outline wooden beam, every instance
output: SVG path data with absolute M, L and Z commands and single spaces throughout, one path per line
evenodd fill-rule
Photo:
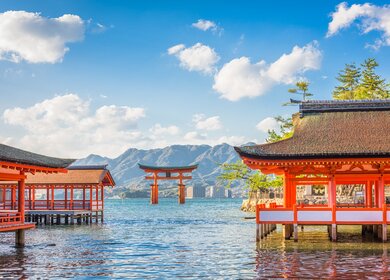
M 181 176 L 173 177 L 158 177 L 157 175 L 156 179 L 159 180 L 180 180 L 180 178 L 184 180 L 191 179 L 192 179 L 192 176 L 185 176 L 179 177 Z M 145 179 L 148 180 L 153 180 L 156 178 L 153 176 L 146 176 Z
M 23 174 L 25 173 L 21 174 L 4 173 L 0 173 L 0 181 L 19 181 L 23 179 L 26 179 L 27 177 L 27 176 Z

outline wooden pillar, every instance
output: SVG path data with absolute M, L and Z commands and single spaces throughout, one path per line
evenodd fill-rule
M 51 185 L 51 209 L 54 210 L 54 185 Z
M 336 206 L 337 205 L 333 204 L 332 209 L 332 220 L 331 233 L 331 237 L 332 241 L 337 241 L 337 231 L 336 214 Z
M 21 218 L 21 222 L 24 223 L 25 209 L 25 179 L 20 179 L 22 180 L 18 181 L 18 211 L 20 214 Z M 23 175 L 25 174 L 21 170 L 20 174 Z
M 83 211 L 85 208 L 85 202 L 86 194 L 85 185 L 81 186 L 83 187 L 83 201 L 82 206 L 83 204 Z
M 31 211 L 32 207 L 32 194 L 31 185 L 28 189 L 28 196 L 29 200 L 28 202 L 28 206 Z
M 68 209 L 68 204 L 67 206 L 68 202 L 67 203 L 68 199 L 68 187 L 66 184 L 64 187 L 64 204 L 65 202 L 64 208 L 67 209 Z
M 382 241 L 387 241 L 387 205 L 388 204 L 384 203 L 382 208 L 383 213 L 383 217 L 382 232 Z
M 25 218 L 25 180 L 24 178 L 19 181 L 18 182 L 18 212 L 20 215 L 20 222 L 24 224 Z M 25 244 L 25 231 L 24 229 L 20 229 L 15 232 L 15 245 L 18 247 L 23 247 Z M 24 174 L 23 170 L 22 172 L 21 170 L 20 175 L 24 175 Z
M 7 208 L 6 207 L 6 190 L 8 189 L 4 188 L 2 194 L 3 205 L 3 209 Z
M 371 207 L 370 208 L 373 206 L 372 199 L 372 181 L 367 181 L 367 207 Z
M 298 215 L 297 211 L 297 207 L 295 203 L 293 206 L 293 218 L 294 216 L 293 232 L 294 242 L 297 242 L 298 240 L 298 223 L 297 218 Z
M 159 173 L 155 172 L 153 174 L 154 182 L 154 183 L 155 184 L 151 185 L 151 204 L 158 204 L 158 181 L 157 176 L 158 178 L 158 174 Z
M 101 198 L 102 204 L 101 219 L 101 223 L 105 222 L 104 221 L 104 187 L 102 184 L 101 189 Z
M 24 247 L 25 245 L 25 231 L 24 229 L 20 229 L 15 231 L 15 246 L 18 247 Z
M 284 176 L 284 192 L 283 196 L 284 202 L 284 207 L 287 208 L 291 207 L 291 183 L 290 176 L 287 171 L 286 173 L 285 171 Z
M 35 210 L 35 185 L 33 185 L 31 186 L 32 190 L 32 210 Z
M 50 186 L 46 185 L 46 192 L 47 204 L 46 202 L 47 206 L 47 207 L 45 208 L 50 209 L 49 202 L 50 188 L 49 190 Z
M 385 189 L 383 176 L 382 174 L 379 178 L 378 185 L 378 191 L 379 193 L 378 198 L 378 202 L 381 206 L 386 203 L 385 193 Z
M 16 188 L 17 187 L 13 186 L 11 188 L 11 210 L 15 210 L 16 200 Z
M 376 180 L 374 184 L 375 184 L 375 207 L 380 207 L 379 202 L 379 197 L 378 199 L 379 193 L 379 187 L 378 180 Z
M 89 186 L 90 190 L 90 194 L 89 198 L 90 202 L 90 207 L 88 208 L 92 211 L 93 196 L 93 189 L 92 185 Z
M 72 210 L 74 209 L 73 205 L 74 193 L 74 187 L 75 186 L 71 185 L 70 194 L 70 209 Z
M 179 175 L 179 179 L 178 192 L 178 200 L 179 204 L 184 204 L 185 202 L 185 185 L 183 183 L 182 174 L 180 171 Z
M 328 207 L 333 207 L 333 205 L 336 206 L 336 185 L 335 178 L 334 174 L 331 174 L 329 180 L 330 178 L 328 185 Z
M 99 186 L 97 185 L 95 185 L 95 196 L 96 206 L 96 210 L 99 210 Z M 96 220 L 97 222 L 97 218 L 96 216 Z

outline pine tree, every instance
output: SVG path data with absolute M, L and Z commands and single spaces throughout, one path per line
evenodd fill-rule
M 339 76 L 336 78 L 340 83 L 340 85 L 336 87 L 334 91 L 333 92 L 333 99 L 345 100 L 346 99 L 356 99 L 356 90 L 359 86 L 361 76 L 361 72 L 360 68 L 356 67 L 355 63 L 351 63 L 353 64 L 346 64 L 344 69 L 339 72 Z
M 313 96 L 313 94 L 309 92 L 309 87 L 310 83 L 307 81 L 300 81 L 295 83 L 295 88 L 292 88 L 288 89 L 288 91 L 289 93 L 302 95 L 302 101 L 298 101 L 298 103 L 302 102 L 307 101 L 309 97 Z M 284 104 L 282 105 L 296 105 L 297 102 L 292 100 L 291 101 Z
M 383 99 L 390 98 L 390 93 L 389 84 L 386 84 L 386 80 L 381 78 L 378 74 L 375 73 L 375 68 L 379 66 L 379 65 L 374 58 L 369 58 L 364 61 L 361 66 L 363 68 L 361 81 L 359 86 L 356 90 L 356 99 Z

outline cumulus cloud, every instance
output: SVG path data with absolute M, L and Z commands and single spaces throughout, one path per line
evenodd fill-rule
M 207 118 L 206 117 L 204 114 L 195 114 L 193 117 L 193 121 L 195 124 L 196 129 L 201 130 L 206 130 L 211 131 L 218 130 L 222 128 L 222 124 L 219 116 L 214 116 Z
M 193 27 L 203 31 L 207 31 L 210 30 L 215 34 L 221 35 L 223 31 L 223 28 L 219 26 L 214 22 L 209 20 L 201 19 L 198 20 L 198 21 L 192 24 Z
M 336 7 L 336 11 L 331 15 L 333 20 L 329 23 L 328 28 L 327 37 L 330 37 L 336 34 L 341 30 L 350 27 L 354 22 L 359 20 L 359 26 L 363 33 L 367 33 L 374 30 L 381 32 L 381 37 L 376 40 L 374 44 L 368 45 L 374 48 L 378 48 L 384 45 L 386 46 L 390 46 L 390 6 L 377 6 L 369 3 L 361 4 L 354 4 L 349 7 L 347 3 L 343 2 Z
M 0 59 L 15 62 L 26 61 L 30 63 L 52 63 L 61 62 L 66 52 L 70 51 L 66 44 L 73 42 L 80 41 L 84 38 L 85 27 L 84 22 L 79 16 L 67 14 L 57 18 L 47 18 L 43 17 L 38 13 L 33 13 L 22 11 L 8 11 L 0 14 Z
M 168 54 L 176 56 L 180 62 L 180 66 L 185 69 L 191 71 L 198 71 L 206 74 L 210 74 L 215 72 L 215 65 L 219 60 L 220 58 L 217 53 L 213 49 L 206 45 L 200 44 L 202 43 L 198 43 L 190 47 L 186 48 L 184 44 L 180 44 L 173 46 L 168 49 Z
M 199 19 L 197 22 L 192 24 L 192 26 L 203 31 L 206 31 L 210 29 L 214 29 L 218 27 L 217 26 L 215 22 L 209 20 Z
M 261 131 L 266 133 L 270 130 L 276 130 L 279 128 L 279 124 L 275 118 L 273 117 L 268 117 L 262 120 L 256 125 L 256 129 L 260 130 Z
M 85 156 L 91 153 L 96 153 L 111 156 L 117 155 L 133 144 L 140 145 L 149 141 L 137 128 L 138 121 L 146 116 L 143 108 L 136 108 L 125 106 L 118 106 L 114 105 L 104 106 L 91 111 L 90 102 L 82 99 L 77 94 L 67 94 L 42 101 L 30 107 L 24 108 L 17 107 L 5 110 L 3 114 L 3 119 L 5 123 L 9 125 L 22 127 L 25 132 L 24 137 L 9 139 L 8 143 L 41 153 L 51 155 L 69 157 L 76 157 Z
M 232 101 L 236 101 L 245 97 L 256 97 L 264 94 L 274 86 L 278 84 L 290 84 L 299 79 L 302 74 L 309 70 L 315 70 L 320 68 L 321 60 L 322 56 L 321 52 L 318 48 L 317 42 L 313 42 L 303 47 L 295 46 L 290 53 L 284 54 L 274 62 L 268 65 L 265 61 L 262 60 L 256 63 L 252 63 L 248 57 L 243 57 L 234 59 L 224 65 L 214 77 L 213 89 L 219 93 L 221 97 Z
M 178 134 L 180 130 L 177 126 L 173 125 L 165 127 L 164 127 L 160 124 L 158 123 L 148 130 L 154 135 L 176 135 Z

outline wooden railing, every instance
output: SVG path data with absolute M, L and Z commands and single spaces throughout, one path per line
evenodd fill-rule
M 0 212 L 0 226 L 16 224 L 18 224 L 22 223 L 21 218 L 20 212 L 1 211 Z
M 91 200 L 75 200 L 71 201 L 59 200 L 50 201 L 44 200 L 37 200 L 33 201 L 25 201 L 25 210 L 84 210 L 103 210 L 104 205 L 103 201 L 97 201 L 93 200 L 91 205 Z M 8 210 L 17 209 L 17 201 L 13 203 L 13 206 L 11 201 L 6 201 L 0 204 L 0 210 Z M 92 209 L 91 207 L 92 204 Z
M 302 207 L 295 205 L 288 208 L 280 207 L 275 204 L 271 204 L 267 208 L 263 203 L 256 206 L 256 222 L 259 224 L 274 224 L 278 223 L 283 224 L 313 224 L 311 225 L 321 224 L 390 224 L 390 211 L 388 211 L 387 205 L 384 203 L 382 208 L 374 207 L 376 208 L 358 207 L 350 208 L 340 207 Z

